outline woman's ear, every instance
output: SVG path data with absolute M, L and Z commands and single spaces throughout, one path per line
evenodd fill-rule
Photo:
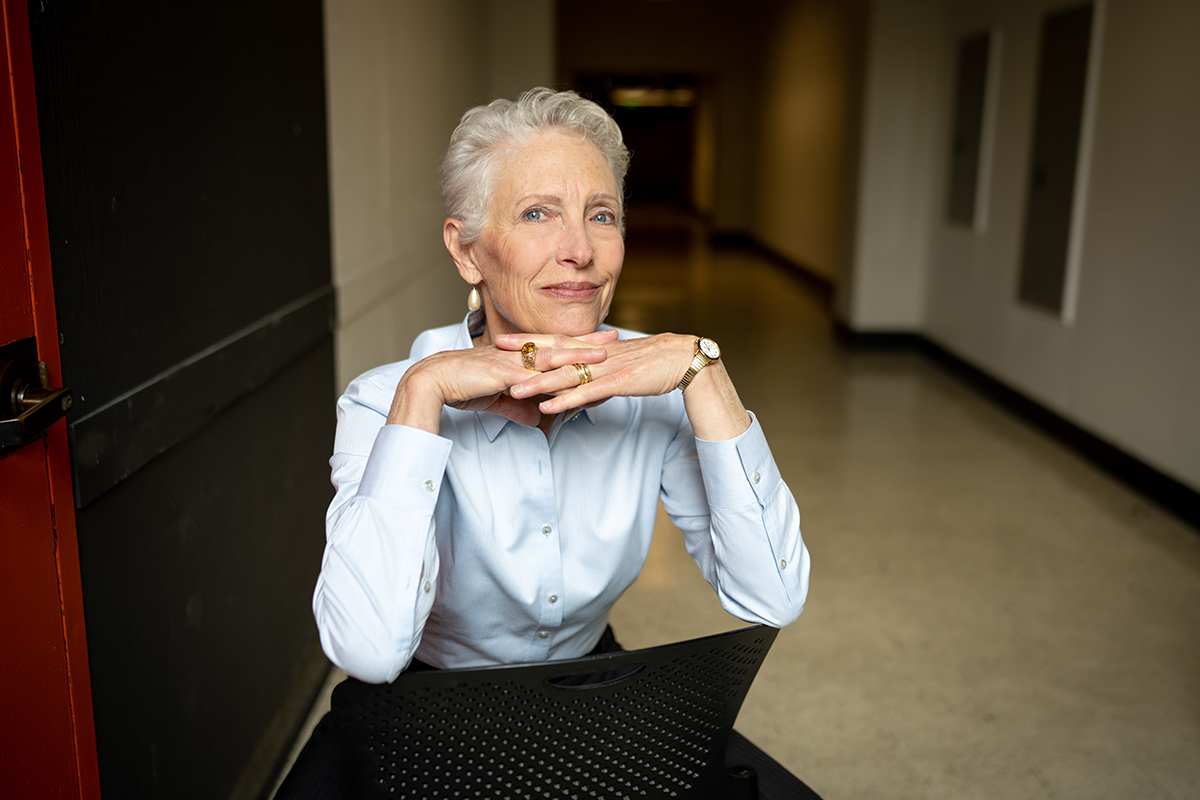
M 461 277 L 473 286 L 479 284 L 483 277 L 475 262 L 473 249 L 470 245 L 462 243 L 463 224 L 460 220 L 449 218 L 444 220 L 443 233 L 445 245 Z

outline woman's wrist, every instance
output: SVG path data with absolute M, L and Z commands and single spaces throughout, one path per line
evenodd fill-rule
M 398 424 L 426 431 L 436 435 L 440 433 L 440 422 L 443 400 L 436 388 L 436 382 L 431 382 L 423 376 L 422 371 L 410 369 L 401 379 L 397 387 L 387 419 L 387 425 Z
M 722 441 L 738 437 L 750 427 L 750 417 L 742 403 L 722 361 L 717 360 L 700 370 L 683 392 L 686 411 L 697 438 L 708 441 Z

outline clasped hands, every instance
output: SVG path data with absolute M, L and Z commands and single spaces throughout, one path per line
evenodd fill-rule
M 694 354 L 694 337 L 668 333 L 620 341 L 617 330 L 603 330 L 578 337 L 544 334 L 507 334 L 495 336 L 494 345 L 434 354 L 414 364 L 400 381 L 388 417 L 388 424 L 403 424 L 439 433 L 441 406 L 497 413 L 525 426 L 537 426 L 543 417 L 578 408 L 593 407 L 615 396 L 653 396 L 667 393 L 677 387 Z M 533 370 L 526 369 L 520 349 L 527 341 L 536 345 Z M 581 385 L 577 364 L 587 364 L 593 379 Z
M 614 396 L 652 396 L 664 394 L 676 388 L 694 354 L 694 337 L 667 334 L 619 340 L 617 330 L 604 330 L 581 337 L 506 335 L 495 337 L 497 349 L 519 351 L 525 342 L 533 342 L 537 348 L 533 375 L 527 370 L 523 380 L 509 387 L 509 394 L 516 399 L 544 397 L 537 405 L 542 414 L 555 414 L 575 408 L 592 407 Z M 576 363 L 588 364 L 592 380 L 581 382 Z

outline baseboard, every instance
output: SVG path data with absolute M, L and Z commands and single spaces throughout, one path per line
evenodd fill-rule
M 855 350 L 909 350 L 918 352 L 962 379 L 1012 413 L 1057 439 L 1100 468 L 1151 499 L 1195 528 L 1200 529 L 1200 493 L 1127 452 L 1081 427 L 920 334 L 908 332 L 854 332 L 840 322 L 835 324 L 835 333 L 842 344 Z
M 839 321 L 835 321 L 834 326 L 835 337 L 842 345 L 854 350 L 921 350 L 925 339 L 920 334 L 908 332 L 876 331 L 864 332 L 852 330 Z

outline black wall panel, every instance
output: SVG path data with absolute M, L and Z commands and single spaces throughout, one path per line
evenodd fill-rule
M 283 710 L 304 707 L 296 695 L 312 691 L 317 640 L 309 603 L 320 560 L 334 420 L 330 249 L 321 2 L 317 0 L 181 3 L 31 1 L 29 5 L 46 194 L 64 375 L 78 402 L 69 420 L 75 465 L 80 549 L 102 785 L 106 798 L 220 798 L 256 796 L 293 722 Z
M 105 797 L 121 798 L 227 798 L 263 732 L 318 642 L 309 606 L 323 547 L 322 518 L 331 496 L 326 465 L 332 447 L 333 421 L 330 399 L 332 347 L 327 343 L 227 410 L 197 434 L 164 453 L 87 508 L 80 543 L 98 744 Z
M 135 2 L 79 3 L 33 1 L 30 13 L 52 253 L 64 368 L 78 384 L 76 415 L 80 417 L 303 294 L 329 282 L 329 239 L 321 5 L 315 1 L 172 3 Z

